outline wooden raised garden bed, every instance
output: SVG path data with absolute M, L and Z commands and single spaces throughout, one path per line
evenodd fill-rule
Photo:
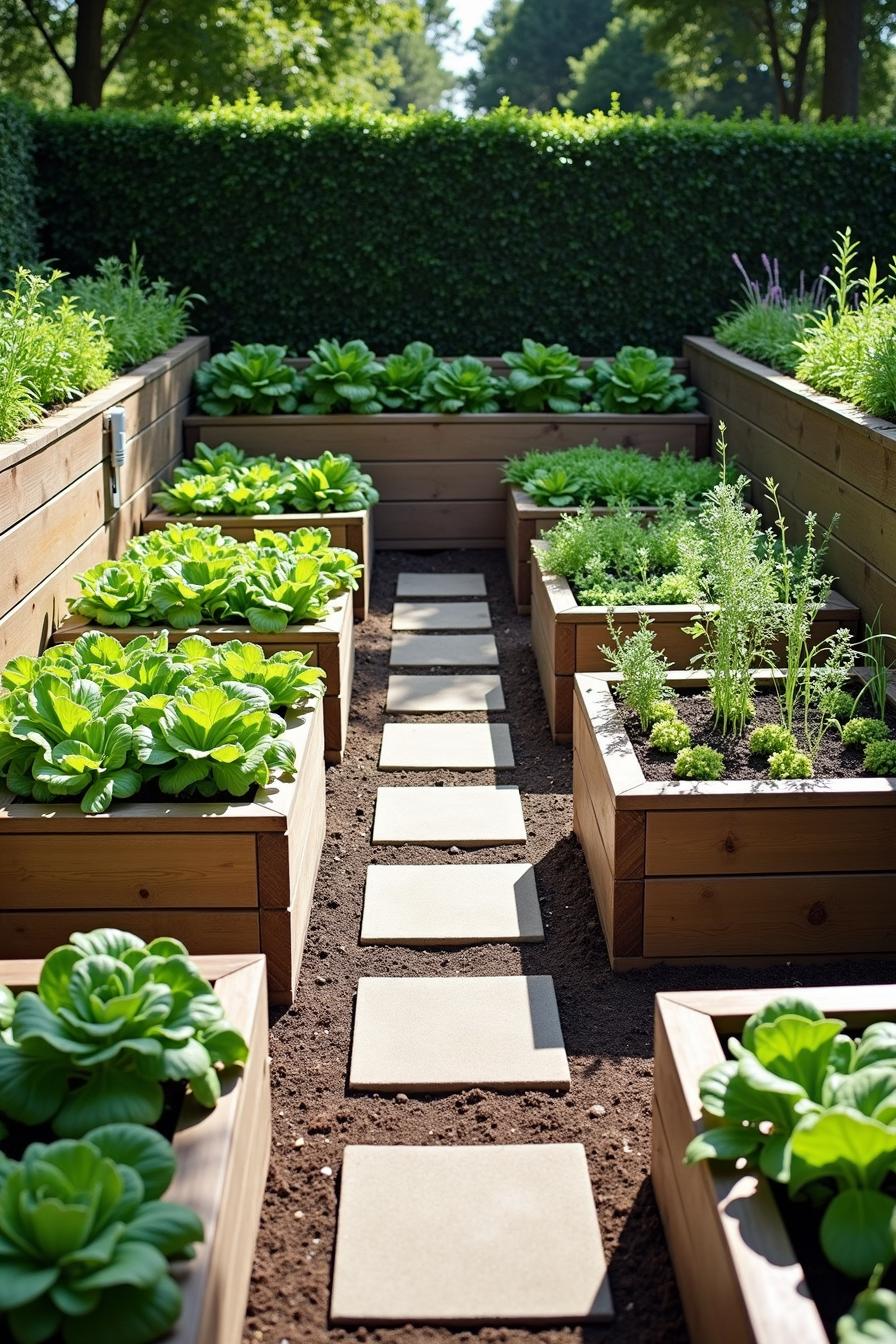
M 271 1145 L 271 1112 L 267 1033 L 268 1021 L 264 957 L 257 955 L 193 956 L 200 973 L 214 985 L 228 1019 L 246 1039 L 250 1051 L 245 1066 L 222 1074 L 221 1098 L 212 1112 L 185 1101 L 173 1140 L 178 1170 L 164 1198 L 191 1207 L 202 1220 L 206 1238 L 196 1246 L 196 1259 L 171 1265 L 184 1296 L 180 1321 L 165 1338 L 168 1344 L 240 1344 Z M 0 960 L 0 982 L 17 991 L 35 987 L 41 968 L 41 960 Z M 78 913 L 67 916 L 66 942 L 71 931 L 82 926 Z
M 703 1130 L 698 1084 L 701 1073 L 725 1059 L 723 1039 L 741 1033 L 747 1018 L 778 996 L 792 993 L 792 988 L 658 994 L 655 1007 L 654 1076 L 651 1177 L 677 1279 L 692 1344 L 717 1344 L 722 1335 L 727 1344 L 828 1344 L 829 1336 L 810 1293 L 787 1228 L 769 1182 L 756 1171 L 738 1171 L 730 1164 L 703 1162 L 686 1167 L 682 1158 L 688 1142 Z M 822 1012 L 844 1019 L 849 1028 L 859 1030 L 873 1021 L 896 1019 L 896 991 L 892 985 L 809 989 L 805 994 Z
M 65 613 L 67 600 L 78 593 L 75 576 L 101 561 L 119 555 L 150 509 L 152 494 L 169 475 L 181 456 L 183 419 L 189 405 L 193 375 L 210 350 L 207 337 L 190 337 L 167 352 L 27 428 L 13 441 L 0 444 L 0 665 L 22 653 L 37 655 Z M 110 486 L 110 445 L 103 414 L 119 403 L 125 408 L 127 441 L 125 462 L 120 474 L 120 506 L 113 508 Z
M 214 447 L 231 440 L 249 454 L 273 453 L 278 456 L 315 457 L 325 450 L 352 455 L 362 471 L 370 473 L 381 496 L 377 508 L 376 545 L 384 549 L 438 549 L 454 547 L 502 548 L 505 543 L 505 487 L 502 481 L 506 458 L 530 451 L 547 451 L 572 447 L 595 440 L 607 446 L 627 445 L 656 456 L 667 446 L 705 456 L 709 449 L 709 418 L 701 412 L 673 415 L 585 413 L 566 415 L 509 413 L 450 415 L 387 413 L 376 415 L 293 415 L 212 417 L 195 414 L 184 419 L 185 447 L 189 453 L 198 441 Z
M 740 355 L 707 338 L 688 338 L 685 343 L 693 378 L 715 423 L 725 420 L 730 448 L 740 467 L 753 478 L 754 503 L 767 511 L 763 481 L 769 474 L 777 480 L 789 520 L 797 525 L 809 509 L 824 519 L 839 513 L 839 524 L 829 546 L 830 565 L 844 593 L 860 607 L 866 619 L 871 619 L 880 607 L 883 630 L 896 630 L 896 424 L 861 412 L 850 404 L 814 391 L 805 384 Z
M 613 970 L 623 970 L 656 961 L 771 962 L 814 956 L 888 955 L 896 951 L 893 893 L 896 888 L 896 779 L 868 777 L 798 780 L 647 781 L 611 694 L 611 676 L 575 676 L 573 793 L 575 830 L 584 851 Z M 669 676 L 677 685 L 702 686 L 706 680 L 690 672 Z
M 352 595 L 355 620 L 365 620 L 368 613 L 373 562 L 373 518 L 371 509 L 348 512 L 241 515 L 217 515 L 205 514 L 171 515 L 156 507 L 143 520 L 142 529 L 144 533 L 161 529 L 172 524 L 184 524 L 196 526 L 220 526 L 222 533 L 241 541 L 253 541 L 256 528 L 289 533 L 300 528 L 326 527 L 330 533 L 333 546 L 349 549 L 357 554 L 364 568 L 362 581 Z
M 510 576 L 518 612 L 527 615 L 531 609 L 532 575 L 532 543 L 539 539 L 563 517 L 579 512 L 579 506 L 555 507 L 537 505 L 526 492 L 519 488 L 508 486 L 507 493 L 506 526 L 505 542 Z M 634 510 L 645 517 L 654 517 L 657 511 L 656 506 L 639 506 Z M 591 515 L 609 514 L 614 510 L 604 506 L 590 508 Z
M 89 631 L 101 630 L 124 643 L 140 636 L 154 637 L 166 630 L 171 645 L 190 635 L 202 635 L 215 645 L 236 639 L 262 647 L 267 655 L 283 650 L 294 650 L 311 654 L 311 665 L 319 667 L 325 672 L 326 684 L 323 705 L 323 735 L 325 760 L 329 764 L 341 764 L 345 747 L 352 691 L 355 655 L 351 594 L 346 593 L 329 601 L 329 615 L 322 620 L 285 628 L 278 632 L 257 632 L 242 624 L 224 625 L 200 625 L 184 630 L 174 630 L 162 625 L 147 627 L 133 625 L 123 628 L 99 626 L 79 616 L 68 617 L 53 635 L 52 643 L 71 642 Z
M 263 952 L 267 958 L 269 998 L 278 1003 L 292 1002 L 326 825 L 322 706 L 319 701 L 308 717 L 287 722 L 298 760 L 295 777 L 278 778 L 243 801 L 121 801 L 108 813 L 88 817 L 73 803 L 36 804 L 0 791 L 0 946 L 30 957 L 43 956 L 66 939 L 73 928 L 123 927 L 148 940 L 166 933 L 179 938 L 196 954 Z
M 612 643 L 607 623 L 608 606 L 579 606 L 569 582 L 560 576 L 543 573 L 535 552 L 546 549 L 546 542 L 537 541 L 532 544 L 532 641 L 554 741 L 569 742 L 572 738 L 574 688 L 573 679 L 576 673 L 609 672 L 609 664 L 599 649 Z M 699 608 L 692 605 L 670 606 L 616 607 L 612 616 L 622 638 L 636 631 L 641 611 L 646 612 L 654 623 L 655 643 L 677 669 L 687 668 L 698 646 L 694 639 L 682 630 L 699 616 Z M 812 629 L 818 642 L 843 626 L 858 634 L 859 612 L 855 606 L 832 589 Z

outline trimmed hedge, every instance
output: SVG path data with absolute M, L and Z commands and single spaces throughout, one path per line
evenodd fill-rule
M 767 121 L 651 120 L 630 116 L 530 115 L 509 107 L 463 121 L 446 114 L 394 114 L 271 109 L 247 105 L 196 112 L 125 113 L 47 112 L 36 117 L 44 253 L 78 273 L 107 253 L 125 254 L 135 238 L 151 270 L 209 297 L 197 320 L 219 345 L 232 339 L 281 341 L 302 352 L 322 336 L 361 337 L 382 353 L 413 339 L 428 339 L 440 353 L 491 353 L 518 347 L 522 336 L 562 341 L 581 353 L 603 353 L 633 341 L 675 352 L 684 332 L 705 332 L 738 291 L 730 254 L 734 249 L 756 268 L 761 250 L 779 255 L 787 278 L 827 261 L 834 232 L 849 222 L 867 247 L 887 257 L 896 234 L 896 132 L 859 125 L 794 126 Z
M 19 264 L 34 263 L 38 254 L 38 218 L 36 210 L 33 153 L 33 128 L 27 107 L 15 100 L 2 98 L 0 102 L 0 277 L 7 276 Z

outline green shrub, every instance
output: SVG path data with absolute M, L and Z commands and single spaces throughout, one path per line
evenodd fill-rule
M 675 778 L 697 780 L 718 780 L 723 777 L 725 768 L 724 756 L 714 749 L 704 745 L 690 746 L 678 751 L 673 767 Z
M 863 763 L 865 770 L 874 775 L 887 777 L 896 776 L 896 739 L 871 741 L 866 747 L 864 752 Z
M 199 296 L 185 289 L 175 294 L 166 280 L 159 278 L 151 282 L 145 274 L 143 262 L 133 246 L 127 264 L 116 257 L 103 258 L 98 262 L 95 276 L 82 276 L 67 282 L 66 290 L 77 299 L 81 308 L 105 319 L 104 330 L 111 344 L 111 365 L 117 371 L 137 366 L 166 351 L 183 339 L 191 329 L 188 321 L 191 308 Z
M 883 741 L 889 739 L 891 735 L 887 725 L 883 720 L 864 717 L 856 717 L 845 723 L 842 728 L 842 740 L 845 745 L 851 747 L 863 747 L 872 742 Z
M 792 747 L 788 748 L 774 752 L 769 758 L 769 774 L 772 779 L 807 779 L 813 776 L 813 764 L 810 756 Z
M 632 339 L 674 354 L 686 332 L 708 332 L 736 295 L 729 253 L 777 255 L 786 274 L 817 270 L 829 255 L 832 233 L 847 219 L 872 250 L 889 255 L 896 202 L 893 129 L 849 122 L 793 125 L 785 122 L 533 114 L 508 107 L 465 120 L 446 114 L 239 106 L 192 111 L 48 110 L 34 117 L 44 252 L 73 274 L 86 273 L 103 255 L 125 255 L 135 239 L 151 271 L 208 296 L 201 323 L 217 344 L 263 339 L 305 350 L 323 334 L 363 338 L 375 351 L 396 351 L 418 336 L 442 353 L 494 354 L 517 345 L 523 335 L 603 357 Z M 251 209 L 252 247 L 232 221 L 244 220 Z
M 654 724 L 649 737 L 649 744 L 652 748 L 665 753 L 676 754 L 691 744 L 691 731 L 687 724 L 677 718 L 663 718 Z
M 749 739 L 749 750 L 753 754 L 769 757 L 776 753 L 784 752 L 794 749 L 796 745 L 793 733 L 781 724 L 770 724 L 753 729 Z

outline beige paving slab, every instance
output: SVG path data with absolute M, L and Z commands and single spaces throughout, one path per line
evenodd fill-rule
M 432 598 L 469 598 L 486 597 L 486 586 L 484 574 L 476 572 L 466 572 L 435 574 L 424 574 L 401 572 L 398 577 L 396 592 L 396 597 L 409 599 Z
M 488 603 L 473 601 L 444 602 L 434 601 L 396 601 L 393 608 L 392 627 L 394 631 L 416 631 L 427 632 L 445 630 L 489 630 L 492 624 Z
M 428 635 L 397 630 L 393 635 L 390 653 L 390 666 L 433 667 L 437 666 L 472 667 L 498 667 L 498 649 L 493 634 L 483 633 Z
M 524 943 L 544 941 L 544 934 L 534 870 L 530 863 L 506 864 L 392 865 L 370 865 L 367 874 L 360 938 L 361 944 L 416 945 L 431 946 L 499 942 Z
M 382 786 L 378 788 L 374 817 L 372 839 L 373 844 L 417 844 L 434 846 L 489 847 L 495 845 L 525 843 L 527 837 L 519 789 L 509 785 L 455 787 L 399 786 Z
M 380 770 L 409 769 L 454 769 L 458 770 L 505 769 L 515 766 L 509 726 L 505 724 L 416 724 L 388 724 L 384 725 L 379 764 Z
M 579 1144 L 486 1144 L 478 1146 L 347 1145 L 343 1158 L 330 1316 L 334 1325 L 560 1325 L 611 1320 L 613 1306 L 584 1147 Z
M 393 674 L 389 676 L 386 703 L 386 713 L 473 712 L 504 711 L 505 703 L 501 678 L 496 674 L 455 674 L 437 675 Z
M 350 1089 L 392 1092 L 449 1092 L 474 1087 L 514 1090 L 569 1088 L 570 1078 L 552 976 L 509 976 L 487 977 L 445 976 L 441 977 L 362 977 L 358 984 L 349 1078 Z

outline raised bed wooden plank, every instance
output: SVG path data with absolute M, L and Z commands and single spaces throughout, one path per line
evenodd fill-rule
M 268 952 L 269 994 L 275 1002 L 290 1002 L 300 968 L 303 942 L 323 839 L 325 795 L 322 706 L 320 701 L 304 720 L 288 719 L 288 734 L 297 751 L 296 776 L 275 779 L 244 802 L 120 802 L 107 814 L 86 817 L 74 803 L 38 804 L 0 798 L 0 855 L 15 854 L 15 867 L 5 866 L 0 905 L 0 945 L 42 956 L 58 942 L 64 927 L 119 926 L 175 935 L 197 952 Z M 48 865 L 42 860 L 56 849 L 67 856 L 65 907 L 60 905 L 61 859 Z M 142 876 L 130 858 L 127 847 L 144 860 Z M 115 864 L 122 863 L 124 879 L 117 885 Z
M 612 697 L 610 675 L 579 674 L 575 678 L 574 751 L 574 827 L 585 854 L 613 968 L 624 969 L 654 960 L 734 962 L 755 956 L 767 961 L 886 952 L 896 944 L 890 907 L 896 876 L 896 781 L 861 776 L 844 780 L 647 782 Z M 692 685 L 706 679 L 680 673 Z

